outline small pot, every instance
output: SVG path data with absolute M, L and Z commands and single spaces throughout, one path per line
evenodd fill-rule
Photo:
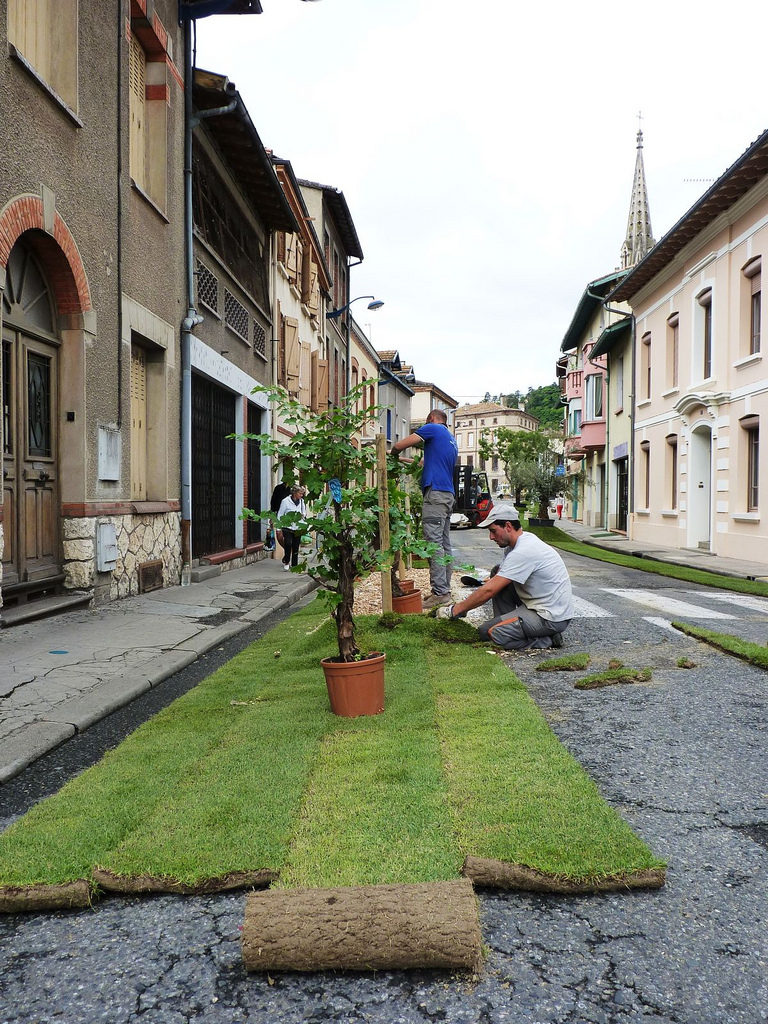
M 423 611 L 422 604 L 421 591 L 415 591 L 411 593 L 407 593 L 400 597 L 393 597 L 392 601 L 393 611 L 399 614 L 419 614 Z
M 341 662 L 333 658 L 322 659 L 321 663 L 325 675 L 331 710 L 336 715 L 350 718 L 366 715 L 375 715 L 384 712 L 384 663 L 387 656 L 382 653 L 376 652 L 356 662 Z
M 415 590 L 415 584 L 413 580 L 409 579 L 399 579 L 398 582 L 400 587 L 404 594 L 411 593 Z

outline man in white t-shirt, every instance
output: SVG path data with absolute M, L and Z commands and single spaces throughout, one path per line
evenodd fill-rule
M 480 527 L 489 529 L 489 537 L 505 552 L 497 572 L 466 599 L 440 610 L 445 617 L 456 618 L 491 599 L 495 616 L 478 627 L 481 637 L 507 650 L 543 649 L 562 646 L 562 634 L 574 614 L 571 584 L 566 567 L 557 551 L 534 535 L 523 531 L 516 508 L 509 502 L 496 503 Z

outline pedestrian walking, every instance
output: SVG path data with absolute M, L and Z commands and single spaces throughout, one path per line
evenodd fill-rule
M 306 528 L 306 508 L 304 500 L 304 489 L 299 485 L 294 485 L 291 489 L 291 493 L 282 500 L 278 512 L 278 521 L 290 513 L 297 513 L 301 516 L 301 520 L 294 520 L 290 527 L 282 526 L 284 554 L 282 560 L 284 571 L 288 571 L 298 565 L 298 557 L 301 541 Z

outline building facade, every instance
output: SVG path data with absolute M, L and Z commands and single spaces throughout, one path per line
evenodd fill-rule
M 183 37 L 176 0 L 135 0 L 106 8 L 96 0 L 61 0 L 57 5 L 7 0 L 0 7 L 0 110 L 14 112 L 0 160 L 0 284 L 2 331 L 3 479 L 1 588 L 5 621 L 34 614 L 55 598 L 107 600 L 178 580 L 180 565 L 179 424 L 179 298 L 183 293 L 183 167 L 184 99 L 182 71 Z
M 454 411 L 454 432 L 459 452 L 458 465 L 473 466 L 488 473 L 491 494 L 495 496 L 508 490 L 510 485 L 505 476 L 503 466 L 498 459 L 483 460 L 479 451 L 480 438 L 485 435 L 492 441 L 496 429 L 502 427 L 514 431 L 536 431 L 539 427 L 539 421 L 524 410 L 504 407 L 496 403 L 486 402 L 478 404 L 457 406 Z
M 194 69 L 194 131 L 192 143 L 192 212 L 196 309 L 201 320 L 189 335 L 190 390 L 187 428 L 182 443 L 189 446 L 191 504 L 189 554 L 192 562 L 239 564 L 258 554 L 262 537 L 260 523 L 240 519 L 243 507 L 260 510 L 269 505 L 271 478 L 269 460 L 262 457 L 257 441 L 237 441 L 230 435 L 270 433 L 269 398 L 253 389 L 273 383 L 274 337 L 284 340 L 284 308 L 272 309 L 275 266 L 281 268 L 279 245 L 299 224 L 237 89 L 224 76 Z M 315 321 L 320 313 L 317 299 Z
M 728 169 L 614 290 L 609 300 L 630 302 L 634 319 L 635 372 L 634 469 L 629 533 L 635 539 L 682 548 L 698 548 L 725 556 L 761 561 L 768 557 L 768 524 L 760 514 L 765 504 L 766 453 L 760 439 L 768 414 L 768 376 L 763 365 L 762 262 L 768 248 L 768 135 L 767 131 Z

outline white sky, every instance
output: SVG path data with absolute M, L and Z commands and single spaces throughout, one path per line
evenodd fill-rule
M 616 270 L 626 227 L 636 155 L 637 112 L 643 111 L 644 157 L 653 230 L 657 241 L 768 126 L 764 48 L 768 18 L 766 0 L 743 0 L 731 5 L 675 0 L 521 3 L 516 0 L 262 0 L 263 15 L 211 17 L 198 23 L 197 65 L 228 76 L 239 89 L 264 145 L 291 161 L 297 176 L 339 187 L 346 197 L 366 260 L 352 271 L 352 295 L 375 294 L 386 306 L 371 314 L 362 300 L 352 310 L 377 349 L 396 349 L 420 379 L 434 382 L 461 402 L 551 383 L 563 337 L 587 282 Z

